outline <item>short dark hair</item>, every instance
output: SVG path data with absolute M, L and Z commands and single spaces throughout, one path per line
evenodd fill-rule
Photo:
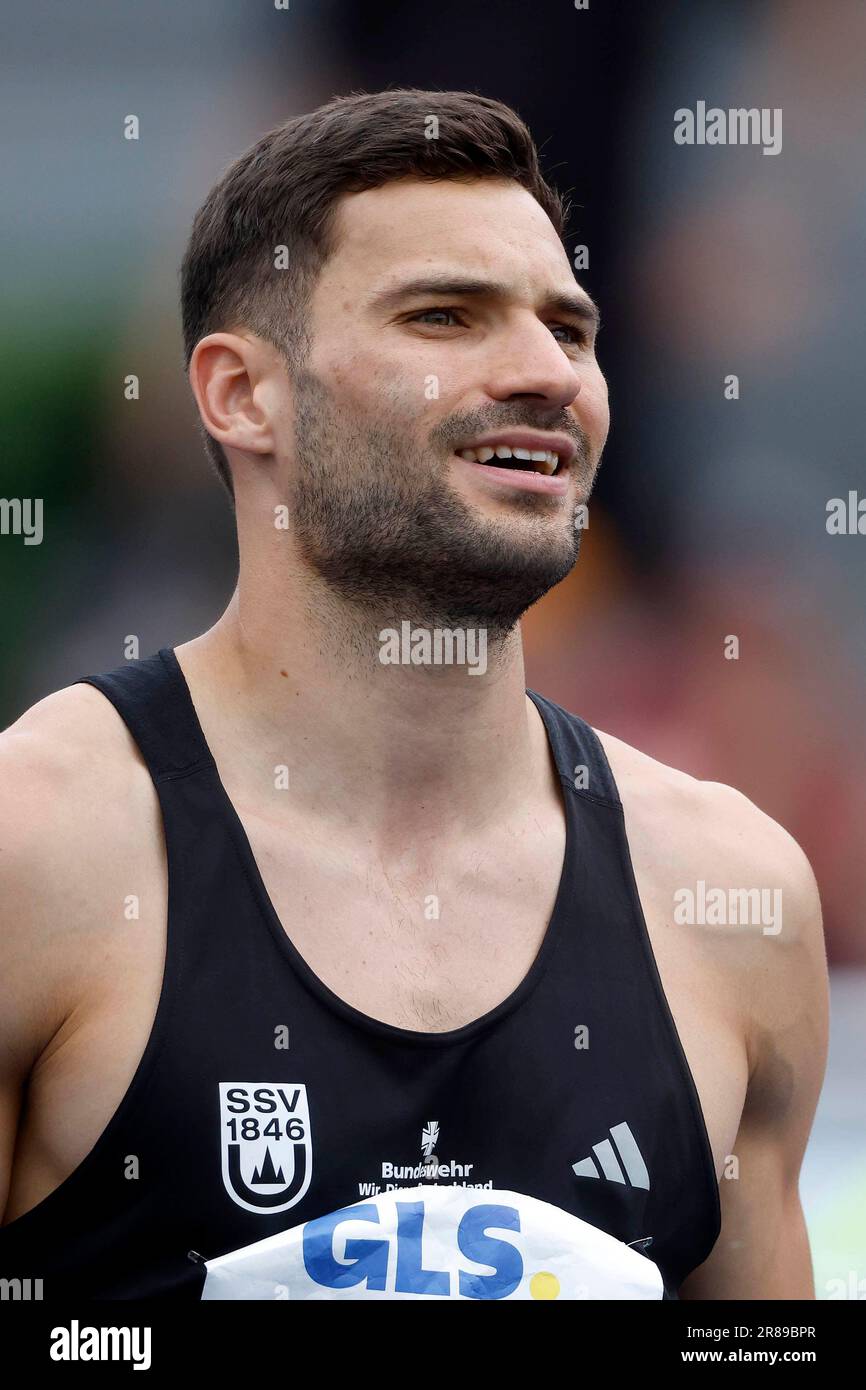
M 306 311 L 315 280 L 333 248 L 332 231 L 335 204 L 342 194 L 365 191 L 405 177 L 447 180 L 492 177 L 511 179 L 529 191 L 544 209 L 560 237 L 564 237 L 567 211 L 561 195 L 544 180 L 532 135 L 517 114 L 502 102 L 472 93 L 395 89 L 336 98 L 309 114 L 291 118 L 266 133 L 225 171 L 196 215 L 181 268 L 181 304 L 186 368 L 197 342 L 210 332 L 245 326 L 277 347 L 290 365 L 301 361 L 306 347 Z M 201 427 L 206 451 L 231 495 L 233 491 L 228 461 L 220 445 Z M 287 269 L 275 271 L 276 248 L 285 246 Z

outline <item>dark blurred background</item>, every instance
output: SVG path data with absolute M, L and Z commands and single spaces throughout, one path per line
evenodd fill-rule
M 510 102 L 531 125 L 548 173 L 572 198 L 571 247 L 587 245 L 590 264 L 578 275 L 604 311 L 599 356 L 610 385 L 613 425 L 578 569 L 524 621 L 529 683 L 604 729 L 691 773 L 737 786 L 800 840 L 819 878 L 834 985 L 832 1067 L 803 1179 L 820 1295 L 846 1267 L 866 1274 L 866 1189 L 861 1071 L 864 1058 L 866 703 L 866 536 L 827 534 L 827 501 L 864 487 L 862 407 L 866 296 L 863 266 L 866 225 L 866 10 L 860 0 L 683 0 L 505 3 L 290 0 L 286 11 L 265 0 L 150 0 L 143 6 L 108 0 L 28 0 L 27 8 L 2 4 L 0 164 L 3 313 L 0 337 L 0 496 L 44 499 L 43 543 L 0 534 L 0 713 L 4 725 L 48 691 L 124 660 L 124 639 L 137 636 L 142 654 L 186 640 L 215 620 L 232 591 L 236 567 L 231 517 L 199 445 L 182 360 L 176 277 L 193 214 L 222 169 L 266 129 L 339 93 L 397 85 L 474 90 Z M 674 110 L 707 106 L 783 108 L 783 152 L 772 157 L 753 146 L 678 146 L 673 140 Z M 124 378 L 134 372 L 142 383 L 138 402 L 124 399 Z M 126 115 L 140 117 L 140 140 L 122 138 Z M 724 378 L 737 373 L 741 398 L 725 400 Z M 725 637 L 739 637 L 739 660 L 724 659 Z

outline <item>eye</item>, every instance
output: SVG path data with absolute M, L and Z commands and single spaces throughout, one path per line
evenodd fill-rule
M 570 336 L 560 338 L 556 340 L 564 345 L 573 345 L 582 346 L 586 344 L 588 340 L 586 332 L 577 326 L 565 323 L 549 325 L 551 333 L 555 336 L 560 332 Z
M 456 325 L 458 321 L 458 311 L 446 306 L 441 306 L 423 310 L 409 316 L 408 322 L 425 322 L 432 326 L 450 327 Z

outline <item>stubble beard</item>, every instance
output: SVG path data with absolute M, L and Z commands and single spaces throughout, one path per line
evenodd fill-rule
M 524 612 L 571 571 L 579 554 L 580 532 L 575 523 L 577 502 L 586 501 L 592 478 L 582 437 L 574 465 L 582 483 L 567 527 L 544 513 L 554 502 L 543 494 L 514 491 L 512 505 L 518 524 L 481 517 L 449 486 L 447 451 L 460 439 L 517 423 L 553 428 L 538 415 L 530 422 L 525 404 L 498 407 L 495 420 L 482 421 L 480 412 L 451 417 L 435 430 L 430 443 L 442 457 L 441 465 L 428 470 L 411 451 L 410 437 L 385 404 L 376 425 L 351 420 L 322 381 L 303 366 L 293 373 L 297 462 L 289 500 L 290 522 L 301 556 L 339 599 L 363 612 L 375 624 L 391 625 L 400 618 L 426 627 L 485 628 L 488 642 L 500 642 L 511 632 Z

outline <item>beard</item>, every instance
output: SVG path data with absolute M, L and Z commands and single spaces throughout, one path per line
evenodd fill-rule
M 442 463 L 427 469 L 406 422 L 384 402 L 375 425 L 351 417 L 319 378 L 302 366 L 293 373 L 297 464 L 289 498 L 291 525 L 302 557 L 339 597 L 379 620 L 396 616 L 427 626 L 485 628 L 491 641 L 507 636 L 525 611 L 570 572 L 579 554 L 580 532 L 575 523 L 577 505 L 587 502 L 594 474 L 585 435 L 563 410 L 532 411 L 526 401 L 497 406 L 495 411 L 463 412 L 440 423 L 430 435 L 431 453 L 442 451 Z M 550 515 L 564 510 L 562 501 L 540 493 L 514 491 L 509 497 L 512 514 L 499 520 L 478 515 L 448 483 L 448 452 L 461 441 L 492 430 L 519 425 L 563 431 L 576 440 L 578 452 L 570 467 L 578 474 L 578 494 L 569 518 Z

